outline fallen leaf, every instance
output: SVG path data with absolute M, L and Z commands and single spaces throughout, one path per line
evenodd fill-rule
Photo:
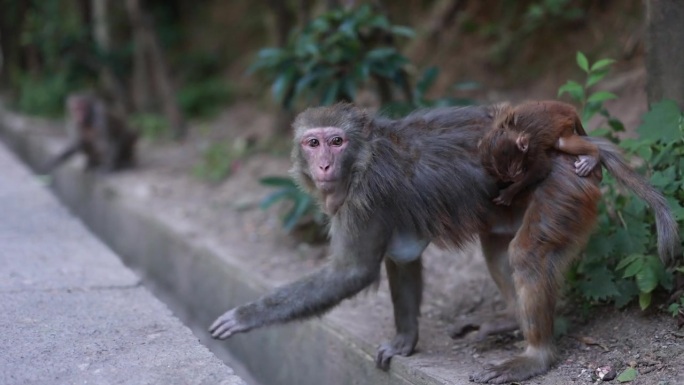
M 617 378 L 617 381 L 622 383 L 625 382 L 630 382 L 634 380 L 636 378 L 637 374 L 637 370 L 631 367 L 629 367 L 623 371 Z

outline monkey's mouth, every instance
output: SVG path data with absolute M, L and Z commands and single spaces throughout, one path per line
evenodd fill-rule
M 338 183 L 338 179 L 326 179 L 324 180 L 316 180 L 315 182 L 318 188 L 319 189 L 324 192 L 328 192 L 334 190 L 334 189 Z

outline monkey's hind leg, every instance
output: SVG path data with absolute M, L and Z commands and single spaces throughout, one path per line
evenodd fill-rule
M 481 372 L 471 375 L 470 379 L 475 382 L 500 384 L 524 380 L 547 371 L 556 359 L 553 343 L 553 322 L 557 288 L 557 278 L 561 273 L 554 262 L 568 257 L 563 255 L 554 255 L 548 252 L 552 247 L 535 244 L 529 241 L 527 232 L 522 230 L 510 245 L 510 259 L 513 270 L 513 277 L 518 298 L 518 315 L 522 330 L 528 345 L 525 351 L 521 354 L 498 364 L 486 366 Z
M 418 340 L 418 320 L 423 287 L 422 276 L 422 262 L 419 258 L 413 261 L 401 264 L 394 262 L 391 258 L 385 257 L 385 263 L 393 305 L 396 331 L 395 337 L 390 341 L 382 344 L 378 349 L 376 357 L 376 366 L 383 370 L 388 370 L 391 358 L 396 355 L 407 356 L 413 353 Z
M 512 272 L 508 258 L 508 247 L 512 238 L 510 235 L 480 234 L 482 249 L 490 274 L 506 302 L 507 308 L 502 311 L 491 314 L 477 315 L 458 320 L 449 328 L 449 335 L 456 340 L 472 330 L 479 330 L 474 340 L 479 341 L 484 340 L 487 336 L 514 331 L 519 328 L 516 316 L 516 302 L 515 289 L 512 277 Z

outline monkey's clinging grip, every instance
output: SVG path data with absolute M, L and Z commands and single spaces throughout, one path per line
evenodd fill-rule
M 568 126 L 585 135 L 572 114 L 552 114 L 543 119 L 535 117 L 536 111 L 513 114 L 512 123 L 526 126 L 520 117 L 530 116 L 542 139 L 515 135 L 508 129 L 499 135 L 492 134 L 493 119 L 501 112 L 501 106 L 426 109 L 397 120 L 374 117 L 347 103 L 328 107 L 311 108 L 300 114 L 293 124 L 295 131 L 291 173 L 300 186 L 314 197 L 331 219 L 330 262 L 315 272 L 221 315 L 209 328 L 214 338 L 224 339 L 251 329 L 321 315 L 378 280 L 384 259 L 392 299 L 396 333 L 392 341 L 379 345 L 375 365 L 387 370 L 394 355 L 412 355 L 418 340 L 418 322 L 423 287 L 421 254 L 429 241 L 459 249 L 479 236 L 488 269 L 508 305 L 506 322 L 484 330 L 484 334 L 519 326 L 528 344 L 524 352 L 473 374 L 470 380 L 485 383 L 518 382 L 548 371 L 556 359 L 553 337 L 553 320 L 559 281 L 566 269 L 586 245 L 597 217 L 600 175 L 592 171 L 586 178 L 576 175 L 592 164 L 575 158 L 562 142 L 557 151 L 552 148 L 560 136 L 550 133 L 557 123 L 566 131 Z M 643 198 L 655 211 L 661 257 L 665 260 L 679 252 L 678 228 L 662 195 L 628 166 L 614 145 L 596 138 L 585 138 L 597 151 L 593 154 L 615 178 Z M 490 197 L 498 192 L 497 179 L 510 180 L 515 188 L 502 198 L 502 204 L 513 203 L 510 207 L 493 205 Z M 512 160 L 521 159 L 514 168 L 494 166 L 500 160 L 495 152 L 513 148 Z

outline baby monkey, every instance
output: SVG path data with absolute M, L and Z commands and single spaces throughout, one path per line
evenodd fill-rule
M 596 145 L 583 138 L 586 134 L 575 108 L 570 104 L 554 101 L 540 101 L 536 102 L 526 102 L 514 107 L 508 104 L 501 104 L 494 109 L 494 127 L 480 140 L 479 147 L 482 164 L 489 173 L 504 182 L 514 182 L 499 192 L 499 196 L 493 200 L 496 204 L 509 206 L 516 194 L 528 186 L 545 179 L 551 169 L 551 162 L 549 158 L 549 151 L 557 150 L 573 155 L 577 155 L 579 159 L 575 163 L 576 173 L 581 176 L 588 176 L 599 162 L 599 152 Z

